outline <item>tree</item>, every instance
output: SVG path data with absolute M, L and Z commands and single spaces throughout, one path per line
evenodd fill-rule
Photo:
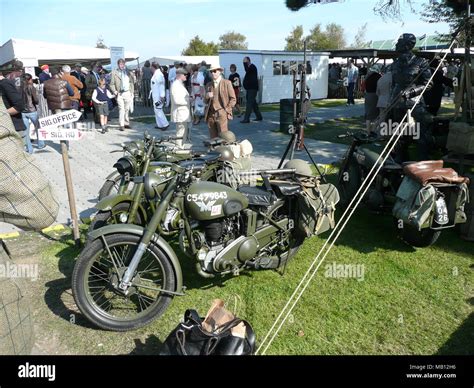
M 105 45 L 104 40 L 102 37 L 103 36 L 98 36 L 96 44 L 96 48 L 107 49 L 108 49 L 108 46 Z
M 304 42 L 303 33 L 304 33 L 302 25 L 298 25 L 291 31 L 289 35 L 285 38 L 286 42 L 285 50 L 288 51 L 302 51 L 304 46 Z
M 458 36 L 458 40 L 463 46 L 465 39 L 465 31 L 462 30 L 466 28 L 466 2 L 464 1 L 440 0 L 442 1 L 434 1 L 430 4 L 425 6 L 421 16 L 423 20 L 429 23 L 435 23 L 444 22 L 450 25 L 451 34 L 461 29 L 461 32 Z M 452 36 L 448 35 L 441 35 L 441 37 L 450 40 Z M 471 33 L 474 33 L 473 25 L 471 25 Z
M 374 13 L 378 14 L 384 18 L 400 18 L 401 10 L 400 4 L 402 1 L 411 7 L 413 0 L 377 0 L 373 9 Z M 293 11 L 298 11 L 302 8 L 311 4 L 314 3 L 312 0 L 285 0 L 287 8 Z
M 327 41 L 327 49 L 342 49 L 346 47 L 346 43 L 345 34 L 344 28 L 340 25 L 335 23 L 331 23 L 326 26 L 325 34 Z
M 187 56 L 213 56 L 218 54 L 218 49 L 219 49 L 218 45 L 213 42 L 206 43 L 196 35 L 189 43 L 187 47 L 183 50 L 181 54 Z
M 344 35 L 344 31 L 343 27 L 335 23 L 331 23 L 326 26 L 325 31 L 322 31 L 320 24 L 315 25 L 308 35 L 307 40 L 307 49 L 311 51 L 334 49 L 343 49 L 346 45 L 346 41 Z
M 366 36 L 368 24 L 366 23 L 360 27 L 357 32 L 354 38 L 354 42 L 351 44 L 350 48 L 358 49 L 367 48 L 369 47 L 369 43 L 370 42 L 366 41 Z
M 231 31 L 224 34 L 219 37 L 219 48 L 223 49 L 232 50 L 248 50 L 248 44 L 246 41 L 246 36 L 242 34 L 238 33 L 234 31 Z
M 312 28 L 307 36 L 303 37 L 304 32 L 302 26 L 295 27 L 287 38 L 285 38 L 287 43 L 285 49 L 289 51 L 302 51 L 304 46 L 304 40 L 306 40 L 308 50 L 313 51 L 335 49 L 343 49 L 346 45 L 346 41 L 344 35 L 344 31 L 343 27 L 334 23 L 326 25 L 324 32 L 322 29 L 321 24 L 317 24 Z

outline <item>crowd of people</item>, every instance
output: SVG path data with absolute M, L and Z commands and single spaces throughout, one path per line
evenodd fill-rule
M 364 98 L 365 106 L 365 117 L 368 129 L 374 120 L 378 118 L 381 111 L 389 105 L 392 81 L 391 65 L 384 66 L 380 64 L 375 64 L 368 68 L 364 63 L 362 66 L 355 65 L 354 60 L 350 60 L 347 65 L 342 65 L 338 63 L 330 64 L 328 73 L 329 81 L 329 94 L 333 93 L 337 85 L 344 86 L 347 97 L 347 105 L 354 104 L 354 99 L 356 92 L 359 96 Z M 430 70 L 435 73 L 431 87 L 424 93 L 424 102 L 427 107 L 427 111 L 433 115 L 436 116 L 440 109 L 442 97 L 445 96 L 449 97 L 453 91 L 453 81 L 455 77 L 460 78 L 460 74 L 461 68 L 459 62 L 455 60 L 449 60 L 442 64 L 436 72 L 435 71 L 439 64 L 439 59 L 433 59 L 430 63 Z
M 183 147 L 185 143 L 189 141 L 189 130 L 190 124 L 197 125 L 203 120 L 207 123 L 210 138 L 218 136 L 222 133 L 228 131 L 228 121 L 232 120 L 235 112 L 241 117 L 242 111 L 239 103 L 242 87 L 246 89 L 246 106 L 245 115 L 241 123 L 249 123 L 251 113 L 255 112 L 255 122 L 263 119 L 256 101 L 259 86 L 257 69 L 249 57 L 244 57 L 243 62 L 246 73 L 243 79 L 237 72 L 236 64 L 232 64 L 229 69 L 230 73 L 228 77 L 224 79 L 224 69 L 219 66 L 208 66 L 205 61 L 198 64 L 189 64 L 177 61 L 171 66 L 161 66 L 157 63 L 146 61 L 141 71 L 141 92 L 146 106 L 149 99 L 154 109 L 156 125 L 156 129 L 165 130 L 170 126 L 164 111 L 170 109 L 170 120 L 175 123 L 177 137 L 182 138 L 177 141 L 178 146 Z
M 40 118 L 71 109 L 82 111 L 81 120 L 93 119 L 104 135 L 109 131 L 109 115 L 112 109 L 118 106 L 118 130 L 123 131 L 131 129 L 130 116 L 134 109 L 134 101 L 139 96 L 144 106 L 153 106 L 156 120 L 156 129 L 165 130 L 169 128 L 168 113 L 171 121 L 176 124 L 177 136 L 183 138 L 176 143 L 182 147 L 189 139 L 189 125 L 197 125 L 203 120 L 208 124 L 210 138 L 228 130 L 228 121 L 233 119 L 234 111 L 240 118 L 243 114 L 239 103 L 243 87 L 246 92 L 246 111 L 241 123 L 249 123 L 251 113 L 255 112 L 255 121 L 261 121 L 262 117 L 256 100 L 259 86 L 257 69 L 248 56 L 242 59 L 247 74 L 242 78 L 237 72 L 235 63 L 229 67 L 230 75 L 224 79 L 224 68 L 210 66 L 204 61 L 198 64 L 188 64 L 176 61 L 172 66 L 165 66 L 147 61 L 141 69 L 129 70 L 124 59 L 118 60 L 116 69 L 110 72 L 105 70 L 100 62 L 91 63 L 88 67 L 78 63 L 74 65 L 52 66 L 45 64 L 40 67 L 37 76 L 24 72 L 23 66 L 18 60 L 14 69 L 6 74 L 0 73 L 0 92 L 14 123 L 16 130 L 24 133 L 25 149 L 30 154 L 34 152 L 33 141 L 30 135 L 31 124 L 38 131 Z M 36 140 L 36 148 L 41 149 L 45 147 L 44 141 Z

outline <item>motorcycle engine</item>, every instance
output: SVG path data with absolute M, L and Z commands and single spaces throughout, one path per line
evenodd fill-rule
M 232 217 L 218 220 L 205 221 L 199 222 L 199 232 L 194 232 L 193 236 L 194 236 L 196 246 L 199 250 L 197 255 L 203 271 L 208 273 L 212 273 L 216 272 L 214 268 L 216 267 L 214 262 L 219 253 L 233 242 L 238 237 L 239 225 L 239 221 L 238 217 Z M 236 258 L 236 264 L 240 263 Z

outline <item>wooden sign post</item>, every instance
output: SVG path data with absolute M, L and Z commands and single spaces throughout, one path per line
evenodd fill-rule
M 80 246 L 80 236 L 78 224 L 78 218 L 74 191 L 68 153 L 68 146 L 67 141 L 78 140 L 82 138 L 80 131 L 76 128 L 68 126 L 80 118 L 81 112 L 74 110 L 67 110 L 39 119 L 40 127 L 38 134 L 39 140 L 53 140 L 60 141 L 63 165 L 65 175 L 68 198 L 73 229 L 73 236 L 76 246 Z

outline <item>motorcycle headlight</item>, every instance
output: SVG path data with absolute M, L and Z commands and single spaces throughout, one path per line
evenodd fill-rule
M 129 177 L 132 177 L 136 175 L 136 163 L 134 159 L 129 157 L 122 157 L 115 163 L 113 167 L 116 168 L 120 175 L 124 176 L 124 175 L 128 174 Z
M 144 191 L 145 195 L 148 200 L 152 200 L 156 199 L 157 195 L 163 192 L 166 183 L 164 182 L 165 176 L 153 173 L 149 173 L 145 174 L 144 179 Z

